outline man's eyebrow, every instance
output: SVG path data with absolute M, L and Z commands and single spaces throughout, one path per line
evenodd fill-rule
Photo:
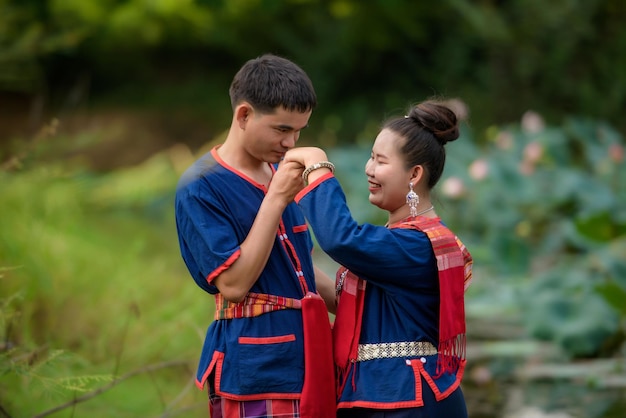
M 297 129 L 290 125 L 283 124 L 279 124 L 275 126 L 277 128 L 285 130 L 301 130 L 309 127 L 309 124 L 307 124 L 301 128 Z

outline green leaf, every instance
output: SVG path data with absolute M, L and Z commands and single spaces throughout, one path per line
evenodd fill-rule
M 619 313 L 622 318 L 626 318 L 626 289 L 620 286 L 615 282 L 606 282 L 596 286 L 596 292 L 611 306 Z
M 597 242 L 607 242 L 615 238 L 622 232 L 618 226 L 614 222 L 610 213 L 608 212 L 601 212 L 585 218 L 580 217 L 575 220 L 576 231 L 584 237 Z

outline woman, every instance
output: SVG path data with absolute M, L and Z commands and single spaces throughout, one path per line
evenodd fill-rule
M 295 199 L 304 212 L 322 249 L 342 266 L 337 273 L 336 285 L 338 304 L 334 328 L 334 358 L 337 371 L 338 417 L 444 417 L 448 418 L 467 417 L 466 405 L 460 386 L 465 364 L 465 331 L 464 292 L 471 280 L 471 256 L 461 242 L 440 220 L 431 202 L 430 192 L 440 178 L 445 164 L 445 144 L 459 137 L 458 121 L 453 111 L 438 102 L 426 101 L 413 107 L 407 116 L 392 119 L 384 124 L 373 145 L 371 155 L 365 166 L 369 187 L 369 202 L 389 212 L 386 226 L 357 223 L 350 214 L 343 191 L 332 173 L 333 167 L 323 150 L 313 147 L 292 149 L 286 154 L 283 167 L 293 169 L 299 165 L 308 184 Z

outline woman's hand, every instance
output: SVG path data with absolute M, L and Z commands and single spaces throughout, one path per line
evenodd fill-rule
M 316 147 L 296 147 L 291 149 L 285 154 L 283 162 L 293 162 L 297 163 L 301 165 L 303 169 L 309 166 L 318 162 L 327 160 L 327 156 L 325 151 L 320 148 Z

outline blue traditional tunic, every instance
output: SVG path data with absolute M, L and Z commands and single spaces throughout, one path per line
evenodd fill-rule
M 240 254 L 240 245 L 248 234 L 267 189 L 226 164 L 219 156 L 214 148 L 191 166 L 181 178 L 175 198 L 176 218 L 181 254 L 195 282 L 208 293 L 216 296 L 218 310 L 215 321 L 208 328 L 197 372 L 196 385 L 202 389 L 210 374 L 214 373 L 213 390 L 222 397 L 241 401 L 263 399 L 298 399 L 302 390 L 304 373 L 302 310 L 269 304 L 274 298 L 296 301 L 304 297 L 307 292 L 315 292 L 314 271 L 310 255 L 313 245 L 302 213 L 295 203 L 289 204 L 284 211 L 267 264 L 250 291 L 252 296 L 239 305 L 225 302 L 211 281 L 220 273 L 230 267 Z M 255 301 L 264 300 L 257 313 Z
M 437 347 L 439 340 L 439 314 L 440 300 L 438 266 L 431 242 L 426 233 L 415 229 L 403 228 L 389 228 L 367 224 L 360 225 L 352 218 L 342 189 L 332 174 L 327 174 L 303 189 L 296 197 L 322 249 L 338 263 L 365 282 L 361 332 L 357 335 L 359 351 L 358 360 L 354 359 L 345 376 L 340 376 L 338 408 L 358 407 L 380 409 L 412 408 L 424 405 L 422 394 L 427 383 L 438 401 L 446 398 L 459 387 L 466 361 L 460 360 L 452 371 L 437 373 Z M 340 284 L 347 270 L 341 269 L 338 279 Z M 338 310 L 336 325 L 341 318 Z

